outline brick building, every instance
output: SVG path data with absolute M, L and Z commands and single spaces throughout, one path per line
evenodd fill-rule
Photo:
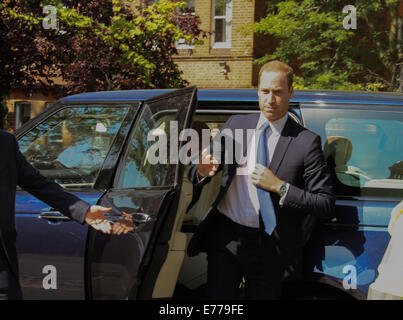
M 249 88 L 257 85 L 258 67 L 253 63 L 254 59 L 263 55 L 270 49 L 270 43 L 268 37 L 255 35 L 251 30 L 247 31 L 242 29 L 246 24 L 250 25 L 265 15 L 265 9 L 268 0 L 181 0 L 187 3 L 186 7 L 194 10 L 195 14 L 199 16 L 201 21 L 200 29 L 212 32 L 207 38 L 202 39 L 204 43 L 200 45 L 189 46 L 181 44 L 177 44 L 178 55 L 173 58 L 183 72 L 183 78 L 189 81 L 191 85 L 196 85 L 201 88 Z M 133 6 L 143 6 L 157 2 L 159 0 L 138 0 L 132 2 Z
M 45 93 L 40 91 L 36 92 L 31 96 L 27 96 L 23 91 L 14 89 L 5 100 L 5 104 L 8 109 L 8 113 L 5 119 L 5 129 L 12 132 L 30 119 L 37 115 L 46 108 L 52 105 L 57 100 L 60 95 L 57 90 L 50 90 Z
M 268 49 L 269 41 L 263 37 L 254 35 L 252 31 L 246 32 L 241 28 L 258 20 L 265 12 L 265 5 L 268 0 L 191 0 L 187 4 L 194 6 L 195 12 L 201 19 L 201 29 L 214 32 L 205 39 L 203 44 L 190 47 L 178 46 L 179 53 L 174 59 L 183 72 L 183 77 L 193 85 L 203 88 L 247 88 L 257 85 L 258 68 L 253 62 L 256 57 L 262 56 Z

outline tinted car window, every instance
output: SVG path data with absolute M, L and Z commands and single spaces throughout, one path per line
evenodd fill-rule
M 316 116 L 314 127 L 321 133 L 324 144 L 324 154 L 338 181 L 346 186 L 362 188 L 403 189 L 403 113 L 397 112 L 387 112 L 363 110 L 326 110 L 321 117 Z
M 129 107 L 103 107 L 69 107 L 61 110 L 48 118 L 21 138 L 19 142 L 21 151 L 30 163 L 39 170 L 45 176 L 68 188 L 92 188 L 96 179 L 99 170 L 108 152 L 112 142 Z
M 179 148 L 174 145 L 171 148 L 170 141 L 178 143 L 178 138 L 183 128 L 184 120 L 186 116 L 186 112 L 178 112 L 178 106 L 184 105 L 188 105 L 190 101 L 184 101 L 184 96 L 180 95 L 150 103 L 144 106 L 142 113 L 131 135 L 125 157 L 122 163 L 115 187 L 120 188 L 148 187 L 163 186 L 170 186 L 174 184 L 176 173 L 176 168 L 179 161 L 178 154 L 172 151 Z M 176 134 L 178 134 L 178 137 L 172 136 Z

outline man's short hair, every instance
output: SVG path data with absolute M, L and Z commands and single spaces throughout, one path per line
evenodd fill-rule
M 287 79 L 288 88 L 289 90 L 292 86 L 293 82 L 293 76 L 294 72 L 292 68 L 287 64 L 277 60 L 275 60 L 267 63 L 262 66 L 259 72 L 258 87 L 260 87 L 260 82 L 261 76 L 263 72 L 281 72 L 285 74 Z

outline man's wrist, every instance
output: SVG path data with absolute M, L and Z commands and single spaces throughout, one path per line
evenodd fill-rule
M 204 178 L 206 177 L 201 174 L 200 175 L 199 171 L 197 167 L 196 174 L 197 178 L 199 181 Z
M 281 197 L 283 197 L 286 193 L 287 192 L 289 183 L 281 180 L 278 185 L 276 189 L 277 194 Z

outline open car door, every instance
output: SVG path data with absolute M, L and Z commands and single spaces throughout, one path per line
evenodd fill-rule
M 134 231 L 120 235 L 108 235 L 91 229 L 88 246 L 88 273 L 90 281 L 90 296 L 94 299 L 149 299 L 153 297 L 153 291 L 169 252 L 173 247 L 178 205 L 180 199 L 183 171 L 183 164 L 177 155 L 186 142 L 177 140 L 183 129 L 190 127 L 197 102 L 197 87 L 188 87 L 151 98 L 143 103 L 129 135 L 117 168 L 112 188 L 107 191 L 100 201 L 101 205 L 113 208 L 109 219 L 116 221 L 122 220 L 122 212 L 134 222 Z
M 114 143 L 125 131 L 125 127 L 132 123 L 139 104 L 101 103 L 60 104 L 48 109 L 16 132 L 21 151 L 29 162 L 46 177 L 58 183 L 67 190 L 91 204 L 96 204 L 104 192 L 100 189 L 95 189 L 94 184 L 105 160 Z M 17 244 L 20 280 L 24 299 L 58 300 L 63 299 L 86 299 L 86 280 L 85 276 L 87 233 L 89 228 L 87 224 L 82 225 L 70 219 L 24 190 L 18 189 L 16 196 L 16 228 L 18 233 Z

